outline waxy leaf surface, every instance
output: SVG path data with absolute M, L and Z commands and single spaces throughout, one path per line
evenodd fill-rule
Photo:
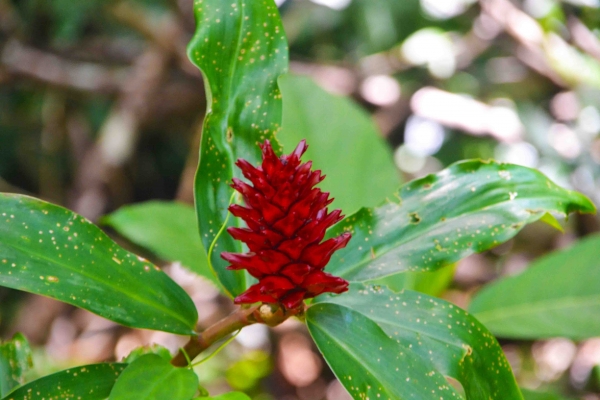
M 521 166 L 474 160 L 457 163 L 440 172 L 409 183 L 401 187 L 397 195 L 381 206 L 374 208 L 366 208 L 348 217 L 328 232 L 328 236 L 335 236 L 344 230 L 350 230 L 354 236 L 347 247 L 335 253 L 327 267 L 327 271 L 351 281 L 366 281 L 406 271 L 436 270 L 476 252 L 484 251 L 510 239 L 526 225 L 541 218 L 548 212 L 565 215 L 572 212 L 594 212 L 595 208 L 588 198 L 579 193 L 559 187 L 538 171 Z
M 404 343 L 384 332 L 376 323 L 359 312 L 338 304 L 328 303 L 319 303 L 308 309 L 306 321 L 310 333 L 321 352 L 339 380 L 355 400 L 372 399 L 402 400 L 411 398 L 418 399 L 458 399 L 462 398 L 436 369 L 429 358 L 422 358 L 411 349 L 408 343 Z
M 209 280 L 218 286 L 218 282 L 216 277 L 209 267 L 206 251 L 198 234 L 197 222 L 194 208 L 185 204 L 174 202 L 151 201 L 144 203 L 123 207 L 111 214 L 103 218 L 103 222 L 109 225 L 130 241 L 151 251 L 164 260 L 178 262 L 197 274 Z
M 181 334 L 192 334 L 197 320 L 197 311 L 190 297 L 159 268 L 120 247 L 91 222 L 67 209 L 30 197 L 18 195 L 0 194 L 0 285 L 50 297 L 90 311 L 121 324 L 132 327 L 159 330 Z
M 349 293 L 337 296 L 324 296 L 318 299 L 319 303 L 331 303 L 340 305 L 358 312 L 380 327 L 389 337 L 406 347 L 419 359 L 428 361 L 435 367 L 436 373 L 454 378 L 461 383 L 468 399 L 519 400 L 521 396 L 510 367 L 496 339 L 480 322 L 460 308 L 446 301 L 408 290 L 399 293 L 395 293 L 378 285 L 352 284 Z M 371 340 L 362 337 L 363 341 Z
M 11 340 L 0 344 L 0 396 L 4 396 L 14 388 L 24 383 L 24 375 L 32 365 L 31 352 L 28 342 L 22 334 L 16 333 Z
M 52 399 L 68 399 L 105 400 L 108 396 L 118 377 L 128 364 L 120 363 L 105 363 L 103 364 L 96 364 L 73 368 L 49 375 L 23 385 L 7 395 L 1 400 L 29 400 Z
M 518 275 L 501 279 L 485 287 L 473 299 L 469 307 L 470 312 L 498 336 L 511 338 L 530 339 L 557 337 L 566 337 L 579 340 L 600 335 L 600 319 L 592 317 L 600 314 L 600 235 L 596 234 L 577 243 L 567 249 L 554 252 L 533 262 L 528 269 Z
M 386 197 L 392 195 L 400 183 L 399 172 L 393 161 L 391 149 L 385 142 L 374 121 L 368 113 L 350 99 L 330 94 L 321 88 L 309 78 L 290 75 L 286 75 L 279 80 L 283 96 L 283 129 L 277 136 L 284 147 L 285 152 L 291 152 L 303 138 L 310 145 L 303 159 L 313 161 L 313 169 L 321 169 L 327 177 L 319 186 L 326 192 L 330 192 L 334 200 L 329 209 L 340 208 L 346 214 L 353 213 L 362 207 L 379 205 Z
M 201 238 L 207 251 L 227 219 L 228 207 L 233 190 L 229 186 L 233 176 L 241 178 L 241 174 L 233 164 L 239 157 L 254 163 L 261 161 L 261 153 L 257 143 L 270 139 L 279 154 L 281 150 L 273 135 L 281 128 L 282 108 L 281 95 L 277 83 L 278 77 L 287 71 L 288 61 L 287 43 L 276 5 L 272 0 L 258 0 L 254 1 L 234 0 L 227 2 L 216 0 L 194 0 L 194 11 L 197 24 L 196 32 L 188 47 L 188 54 L 193 63 L 201 69 L 204 74 L 208 101 L 208 108 L 204 123 L 200 152 L 200 161 L 195 183 L 195 198 Z M 225 270 L 228 264 L 218 256 L 222 251 L 241 252 L 241 245 L 225 233 L 218 236 L 210 262 L 229 295 L 236 296 L 246 289 L 244 272 Z M 239 223 L 232 216 L 229 220 L 229 225 Z
M 141 399 L 148 400 L 191 400 L 198 389 L 198 378 L 192 370 L 185 368 L 178 368 L 171 365 L 169 361 L 156 354 L 147 354 L 136 359 L 121 373 L 110 394 L 109 400 L 137 400 Z

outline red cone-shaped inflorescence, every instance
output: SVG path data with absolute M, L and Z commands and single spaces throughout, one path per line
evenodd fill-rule
M 307 147 L 304 139 L 291 154 L 277 157 L 268 141 L 261 145 L 263 161 L 261 166 L 255 167 L 242 158 L 235 163 L 252 185 L 234 178 L 232 187 L 242 194 L 246 206 L 234 204 L 229 207 L 230 212 L 246 222 L 247 228 L 229 227 L 228 231 L 234 239 L 243 241 L 251 251 L 244 254 L 222 252 L 221 256 L 232 264 L 227 268 L 235 270 L 245 269 L 260 281 L 235 299 L 235 304 L 260 302 L 269 303 L 279 303 L 289 309 L 299 307 L 304 299 L 311 298 L 326 292 L 341 293 L 347 290 L 349 282 L 322 271 L 335 251 L 346 246 L 351 237 L 349 232 L 322 242 L 326 230 L 343 218 L 339 209 L 328 213 L 327 207 L 332 201 L 327 194 L 314 186 L 324 179 L 319 170 L 311 171 L 312 162 L 301 163 L 300 159 Z

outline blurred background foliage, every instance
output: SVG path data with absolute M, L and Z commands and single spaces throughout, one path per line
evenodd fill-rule
M 373 205 L 391 193 L 400 182 L 440 170 L 451 163 L 466 158 L 494 159 L 538 168 L 561 185 L 581 191 L 600 204 L 600 0 L 278 0 L 290 45 L 292 73 L 305 77 L 284 80 L 284 129 L 280 136 L 286 150 L 302 137 L 309 137 L 311 155 L 333 183 L 328 188 L 347 214 L 363 204 Z M 190 0 L 0 0 L 0 191 L 28 193 L 66 206 L 94 220 L 127 204 L 159 199 L 191 203 L 201 123 L 206 104 L 201 74 L 188 62 L 184 49 L 194 30 Z M 349 398 L 325 365 L 300 324 L 291 321 L 272 331 L 255 326 L 243 331 L 229 347 L 197 368 L 201 381 L 217 393 L 229 387 L 248 392 L 254 399 L 313 400 L 341 400 Z M 20 330 L 37 346 L 35 375 L 86 362 L 123 358 L 133 347 L 156 342 L 174 350 L 183 339 L 158 332 L 131 331 L 83 311 L 50 300 L 0 288 L 0 334 L 5 339 Z M 567 222 L 564 235 L 540 223 L 527 228 L 515 239 L 487 253 L 471 257 L 434 275 L 409 275 L 388 284 L 393 288 L 411 287 L 446 298 L 465 308 L 475 290 L 496 278 L 521 272 L 535 258 L 599 230 L 596 216 L 578 216 Z M 600 337 L 580 341 L 560 338 L 545 340 L 500 340 L 528 399 L 600 399 Z M 162 263 L 175 280 L 191 291 L 205 326 L 229 312 L 230 304 L 209 284 L 175 264 Z M 142 237 L 129 247 L 158 261 L 142 247 L 150 239 Z M 339 151 L 319 151 L 320 146 L 335 146 Z M 183 252 L 182 260 L 195 252 Z

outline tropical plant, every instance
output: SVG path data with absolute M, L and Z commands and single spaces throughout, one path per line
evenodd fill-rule
M 175 356 L 160 348 L 139 349 L 120 362 L 79 366 L 26 383 L 23 376 L 30 363 L 27 342 L 20 334 L 0 347 L 0 394 L 4 400 L 28 398 L 141 399 L 189 400 L 193 398 L 247 399 L 241 392 L 212 397 L 200 386 L 193 366 L 197 356 L 227 342 L 238 331 L 251 324 L 277 325 L 292 317 L 303 321 L 331 369 L 354 399 L 523 399 L 509 364 L 492 332 L 511 335 L 528 335 L 518 320 L 508 324 L 501 308 L 522 301 L 519 295 L 495 304 L 484 292 L 471 308 L 491 330 L 472 315 L 447 301 L 413 290 L 394 291 L 386 286 L 399 275 L 424 271 L 438 271 L 471 254 L 488 250 L 514 237 L 527 224 L 540 220 L 556 225 L 553 215 L 595 212 L 595 206 L 582 194 L 561 188 L 538 171 L 525 167 L 482 160 L 459 161 L 441 172 L 404 184 L 395 193 L 389 185 L 388 155 L 378 138 L 365 139 L 384 155 L 379 159 L 359 160 L 368 165 L 378 165 L 373 181 L 358 188 L 388 196 L 379 206 L 353 203 L 354 180 L 330 183 L 347 188 L 350 195 L 335 202 L 352 207 L 344 219 L 340 210 L 327 211 L 332 200 L 317 187 L 327 167 L 300 161 L 307 144 L 285 136 L 295 128 L 282 122 L 282 107 L 286 94 L 280 90 L 279 79 L 288 69 L 287 40 L 273 0 L 241 1 L 195 0 L 196 31 L 187 53 L 204 74 L 208 101 L 195 184 L 195 213 L 180 204 L 154 203 L 122 209 L 104 220 L 118 231 L 168 259 L 181 260 L 241 306 L 229 316 L 199 333 L 196 329 L 199 313 L 187 293 L 154 264 L 122 248 L 91 222 L 69 210 L 34 198 L 15 194 L 0 194 L 0 285 L 61 300 L 128 327 L 169 332 L 190 337 L 188 342 Z M 315 160 L 333 160 L 351 177 L 356 168 L 365 167 L 339 147 L 335 153 L 320 143 L 309 144 Z M 141 230 L 161 220 L 161 230 L 139 236 Z M 319 126 L 309 126 L 305 136 L 320 138 Z M 278 140 L 298 147 L 286 155 Z M 525 282 L 523 293 L 533 284 Z

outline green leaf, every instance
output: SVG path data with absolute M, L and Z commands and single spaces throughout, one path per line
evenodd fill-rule
M 567 398 L 561 396 L 554 393 L 549 392 L 531 391 L 533 390 L 522 389 L 522 393 L 525 400 L 567 400 Z
M 0 344 L 0 396 L 4 396 L 16 387 L 24 383 L 24 374 L 32 367 L 31 350 L 28 342 L 22 334 L 18 333 L 13 336 L 11 340 Z
M 182 289 L 157 267 L 142 258 L 121 248 L 97 227 L 84 218 L 64 208 L 26 196 L 7 194 L 0 194 L 0 285 L 50 297 L 90 311 L 126 326 L 158 330 L 181 334 L 192 334 L 197 320 L 197 312 L 191 299 Z
M 154 354 L 159 356 L 165 360 L 170 362 L 172 357 L 168 349 L 156 343 L 150 345 L 138 347 L 131 351 L 123 360 L 123 362 L 129 364 L 141 357 L 148 354 Z
M 231 392 L 229 393 L 228 393 L 213 397 L 205 398 L 203 399 L 222 400 L 250 400 L 250 396 L 249 398 L 246 394 L 239 392 Z
M 352 281 L 367 281 L 401 272 L 434 270 L 455 262 L 475 252 L 484 251 L 510 239 L 526 224 L 538 220 L 548 212 L 566 215 L 571 212 L 594 212 L 595 208 L 588 198 L 579 193 L 559 187 L 538 171 L 521 166 L 473 160 L 457 163 L 442 171 L 404 185 L 396 196 L 380 207 L 363 209 L 339 223 L 327 234 L 331 237 L 338 235 L 344 230 L 351 230 L 354 236 L 347 247 L 335 253 L 327 267 L 329 272 Z
M 18 388 L 6 396 L 1 400 L 28 400 L 51 399 L 70 399 L 103 400 L 107 398 L 118 377 L 128 364 L 116 363 L 104 363 L 72 368 L 46 376 L 26 384 Z
M 329 191 L 334 199 L 331 208 L 340 208 L 346 213 L 354 212 L 364 206 L 374 206 L 379 204 L 396 189 L 400 181 L 399 173 L 393 161 L 391 152 L 370 115 L 350 99 L 330 94 L 322 89 L 309 78 L 287 75 L 279 80 L 283 96 L 283 128 L 278 137 L 287 152 L 291 152 L 302 139 L 306 138 L 309 148 L 304 158 L 313 161 L 314 168 L 323 170 L 327 177 L 319 186 L 325 191 Z
M 193 7 L 197 24 L 196 32 L 188 47 L 188 54 L 193 63 L 202 70 L 207 88 L 208 108 L 204 123 L 200 152 L 200 161 L 195 183 L 196 208 L 201 236 L 205 248 L 209 249 L 225 222 L 232 192 L 229 185 L 233 176 L 241 177 L 241 173 L 234 166 L 234 162 L 241 157 L 254 164 L 261 160 L 261 152 L 257 144 L 269 138 L 277 151 L 281 150 L 273 135 L 281 128 L 282 107 L 280 91 L 277 85 L 277 78 L 287 71 L 288 63 L 287 43 L 277 8 L 272 0 L 253 1 L 233 0 L 226 3 L 219 0 L 198 0 Z M 210 260 L 223 286 L 233 297 L 246 289 L 244 272 L 226 270 L 227 263 L 219 257 L 221 251 L 241 252 L 241 244 L 225 233 L 218 237 Z M 229 223 L 234 225 L 238 222 L 236 218 L 230 218 Z
M 102 222 L 109 225 L 122 235 L 134 243 L 151 251 L 161 258 L 173 262 L 177 261 L 192 271 L 219 286 L 216 276 L 209 266 L 206 251 L 199 237 L 196 217 L 194 208 L 185 204 L 174 202 L 151 201 L 140 204 L 123 207 L 111 214 L 103 218 Z
M 377 399 L 402 400 L 410 398 L 420 399 L 461 398 L 441 374 L 437 372 L 428 358 L 421 358 L 408 346 L 385 333 L 376 323 L 358 312 L 337 304 L 322 303 L 309 307 L 306 320 L 309 331 L 316 344 L 337 377 L 354 399 Z
M 502 337 L 534 339 L 562 336 L 578 340 L 600 335 L 600 320 L 589 316 L 600 315 L 600 275 L 597 271 L 600 267 L 600 235 L 596 234 L 582 240 L 566 250 L 557 251 L 537 260 L 524 272 L 516 276 L 501 279 L 485 287 L 473 299 L 468 309 L 495 334 Z
M 109 400 L 136 400 L 140 399 L 149 400 L 191 400 L 198 388 L 198 379 L 195 373 L 190 369 L 173 367 L 167 360 L 155 354 L 147 354 L 133 361 L 122 373 L 110 393 Z
M 453 377 L 461 383 L 468 399 L 496 399 L 501 400 L 522 399 L 510 367 L 498 343 L 491 333 L 473 317 L 458 307 L 448 302 L 420 293 L 407 290 L 397 294 L 376 285 L 351 284 L 349 293 L 319 298 L 319 303 L 327 302 L 346 307 L 362 314 L 380 327 L 389 337 L 407 347 L 417 358 L 430 362 L 441 375 Z

